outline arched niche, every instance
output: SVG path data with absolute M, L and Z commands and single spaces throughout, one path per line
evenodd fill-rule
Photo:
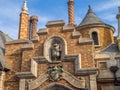
M 45 41 L 44 46 L 44 56 L 47 60 L 51 62 L 54 61 L 61 61 L 63 58 L 66 53 L 67 55 L 67 47 L 66 42 L 62 37 L 58 36 L 54 36 L 50 37 Z
M 73 90 L 73 89 L 67 86 L 62 85 L 62 84 L 57 83 L 53 83 L 49 85 L 48 85 L 41 89 L 42 90 Z

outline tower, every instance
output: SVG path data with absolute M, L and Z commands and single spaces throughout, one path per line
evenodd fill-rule
M 24 2 L 21 14 L 20 13 L 20 17 L 19 30 L 19 34 L 18 39 L 29 39 L 29 27 L 28 29 L 29 25 L 29 17 L 27 5 L 26 0 L 24 0 Z
M 68 3 L 68 20 L 69 24 L 75 24 L 74 17 L 74 0 L 69 0 Z
M 118 21 L 118 35 L 117 40 L 119 51 L 120 49 L 120 7 L 118 7 L 118 10 L 119 12 L 116 17 Z

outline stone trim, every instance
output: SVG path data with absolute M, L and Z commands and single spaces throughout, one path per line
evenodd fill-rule
M 87 75 L 96 74 L 98 70 L 95 68 L 88 68 L 90 69 L 86 68 L 82 68 L 78 70 L 77 70 L 75 74 L 78 75 Z
M 39 40 L 38 34 L 37 36 L 32 37 L 31 41 L 34 42 L 38 42 Z
M 110 59 L 110 56 L 107 54 L 96 54 L 94 57 L 95 60 L 106 60 Z
M 75 29 L 73 25 L 66 25 L 64 26 L 63 27 L 63 32 L 64 32 L 67 31 L 65 32 L 70 31 L 74 31 L 74 29 Z
M 97 23 L 96 24 L 92 24 L 80 26 L 77 27 L 77 30 L 81 30 L 85 28 L 89 28 L 98 27 L 105 27 L 111 29 L 114 33 L 115 29 L 113 26 L 107 24 L 103 24 Z
M 64 72 L 62 78 L 69 82 L 71 85 L 77 88 L 85 89 L 83 88 L 85 88 L 85 80 L 80 80 L 78 79 L 68 72 Z
M 38 78 L 33 81 L 28 83 L 29 87 L 29 89 L 27 90 L 32 90 L 38 87 L 44 82 L 48 79 L 48 78 L 47 74 L 44 74 L 38 77 Z
M 71 74 L 67 72 L 64 71 L 62 77 L 62 79 L 66 80 L 68 82 L 73 86 L 77 88 L 79 88 L 84 89 L 85 87 L 85 80 L 80 80 L 75 77 Z M 46 73 L 42 75 L 38 77 L 38 78 L 31 82 L 29 82 L 29 89 L 27 90 L 32 90 L 38 87 L 44 82 L 47 80 L 48 80 L 48 75 Z
M 19 84 L 19 90 L 25 90 L 25 86 L 26 80 L 24 79 L 20 79 Z
M 45 57 L 41 56 L 37 57 L 34 57 L 31 59 L 35 61 L 39 64 L 44 63 L 48 63 L 49 62 Z
M 46 27 L 57 25 L 61 25 L 59 26 L 63 25 L 62 26 L 65 24 L 64 20 L 58 20 L 54 21 L 48 21 L 48 24 L 47 22 Z
M 29 44 L 33 43 L 29 40 L 19 39 L 18 40 L 14 40 L 12 41 L 6 42 L 6 45 L 13 44 L 27 44 L 25 43 Z
M 81 33 L 78 31 L 74 31 L 73 33 L 72 31 L 72 36 L 73 38 L 77 38 L 81 37 Z
M 29 72 L 17 72 L 16 75 L 18 78 L 24 79 L 28 79 L 35 78 L 35 74 L 34 76 L 33 73 Z
M 113 82 L 114 80 L 114 78 L 97 78 L 97 82 Z M 120 81 L 120 77 L 117 77 L 117 80 Z
M 38 29 L 40 30 L 36 33 L 39 35 L 49 34 L 48 33 L 48 32 L 47 28 L 42 28 L 44 29 Z
M 23 50 L 31 50 L 35 47 L 34 46 L 33 44 L 28 44 L 24 45 L 20 48 Z
M 97 33 L 98 41 L 98 45 L 96 45 L 94 44 L 95 47 L 100 47 L 101 46 L 100 41 L 100 34 L 98 29 L 97 28 L 93 28 L 91 29 L 90 29 L 89 33 L 91 40 L 92 38 L 92 33 L 95 32 Z M 93 42 L 94 42 L 94 41 L 93 40 Z
M 89 43 L 93 43 L 93 40 L 89 38 L 80 38 L 79 40 L 79 44 L 84 44 Z

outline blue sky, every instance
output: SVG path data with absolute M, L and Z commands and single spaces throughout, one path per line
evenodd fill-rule
M 78 26 L 79 24 L 84 17 L 87 12 L 88 8 L 88 5 L 92 5 L 91 6 L 93 10 L 99 18 L 106 23 L 111 25 L 115 27 L 116 29 L 115 35 L 117 35 L 117 24 L 116 15 L 118 12 L 118 6 L 120 6 L 120 0 L 74 0 L 75 2 L 75 21 Z M 53 20 L 64 20 L 67 24 L 68 22 L 67 4 L 68 0 L 27 0 L 27 4 L 30 16 L 33 15 L 37 15 L 39 17 L 38 28 L 38 29 L 43 28 L 44 28 L 47 22 Z M 23 3 L 24 0 L 0 0 L 0 30 L 1 30 L 6 33 L 11 37 L 15 39 L 19 38 L 18 37 L 19 25 L 19 17 Z

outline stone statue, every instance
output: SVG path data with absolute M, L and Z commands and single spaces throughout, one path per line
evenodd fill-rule
M 51 53 L 51 59 L 57 61 L 55 60 L 60 60 L 61 56 L 61 47 L 59 43 L 56 42 L 52 44 Z

